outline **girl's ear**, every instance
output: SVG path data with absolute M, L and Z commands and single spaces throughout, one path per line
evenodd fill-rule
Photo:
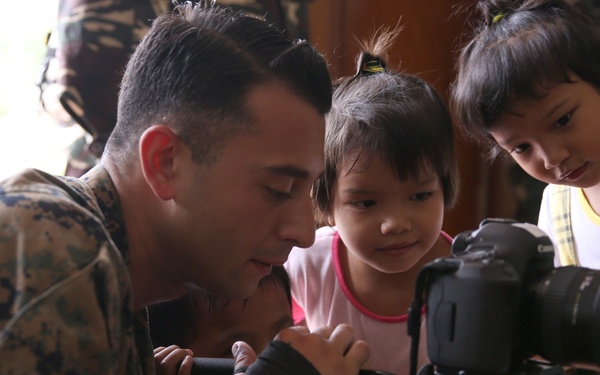
M 164 125 L 155 125 L 145 130 L 140 139 L 139 150 L 140 160 L 144 176 L 150 187 L 156 196 L 163 200 L 169 200 L 174 198 L 175 190 L 175 157 L 177 150 L 180 145 L 180 139 L 170 128 Z

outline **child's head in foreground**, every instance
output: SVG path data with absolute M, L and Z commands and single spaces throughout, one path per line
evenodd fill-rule
M 373 237 L 412 230 L 422 236 L 421 243 L 426 252 L 439 236 L 445 209 L 453 204 L 457 196 L 458 172 L 454 143 L 453 126 L 447 108 L 433 87 L 418 77 L 388 69 L 386 65 L 386 52 L 397 35 L 398 29 L 391 31 L 384 29 L 362 44 L 363 52 L 358 56 L 356 76 L 342 78 L 335 86 L 332 107 L 326 118 L 325 171 L 312 190 L 318 218 L 321 225 L 336 225 L 343 242 L 351 252 L 375 246 L 374 242 L 385 243 L 390 241 Z M 385 265 L 377 265 L 373 267 L 384 269 Z
M 473 37 L 462 50 L 458 62 L 458 74 L 452 89 L 452 110 L 465 135 L 474 139 L 491 151 L 492 158 L 506 152 L 531 176 L 548 183 L 574 185 L 583 187 L 596 185 L 600 180 L 584 172 L 592 170 L 592 162 L 600 156 L 600 132 L 596 124 L 600 115 L 600 30 L 595 22 L 565 1 L 549 0 L 507 1 L 479 1 L 477 8 L 481 16 Z
M 261 279 L 257 291 L 246 300 L 229 300 L 212 297 L 201 291 L 191 290 L 182 297 L 176 300 L 155 305 L 149 308 L 151 335 L 154 347 L 174 345 L 193 350 L 195 357 L 232 358 L 231 347 L 235 341 L 245 341 L 259 354 L 281 329 L 293 326 L 291 311 L 291 297 L 289 277 L 283 266 L 274 266 L 271 274 Z

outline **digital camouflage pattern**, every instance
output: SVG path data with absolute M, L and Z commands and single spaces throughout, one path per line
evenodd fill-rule
M 97 158 L 102 154 L 105 142 L 116 122 L 118 89 L 122 73 L 131 54 L 158 14 L 173 9 L 170 0 L 60 0 L 57 26 L 50 36 L 48 48 L 49 55 L 45 61 L 44 72 L 39 83 L 41 90 L 41 104 L 59 123 L 68 124 L 73 122 L 80 125 L 89 136 L 75 144 L 69 158 L 71 172 L 67 171 L 68 175 L 80 176 L 97 162 Z
M 99 165 L 83 181 L 67 177 L 52 177 L 40 171 L 30 170 L 0 183 L 0 374 L 67 374 L 71 375 L 142 374 L 154 374 L 154 360 L 145 310 L 133 313 L 131 287 L 126 263 L 127 243 L 120 205 L 116 200 L 116 192 L 107 172 Z
M 96 164 L 103 151 L 105 143 L 116 122 L 118 89 L 122 74 L 128 60 L 141 39 L 149 29 L 153 20 L 160 14 L 173 9 L 172 0 L 60 0 L 58 23 L 48 42 L 48 55 L 44 61 L 39 83 L 42 107 L 58 122 L 64 125 L 79 124 L 86 132 L 87 136 L 75 142 L 70 153 L 65 175 L 79 177 Z M 264 19 L 281 30 L 291 39 L 308 39 L 308 0 L 219 0 L 215 3 L 250 13 Z

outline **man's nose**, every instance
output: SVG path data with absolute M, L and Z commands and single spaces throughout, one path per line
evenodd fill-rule
M 287 241 L 292 241 L 295 246 L 306 248 L 311 246 L 314 242 L 315 238 L 315 226 L 314 207 L 311 199 L 309 197 L 303 199 L 293 206 L 293 208 L 286 211 L 284 220 L 280 227 L 280 238 Z

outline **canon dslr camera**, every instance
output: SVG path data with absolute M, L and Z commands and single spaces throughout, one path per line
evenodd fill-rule
M 590 364 L 600 366 L 600 275 L 597 271 L 573 266 L 557 268 L 553 267 L 554 249 L 548 236 L 535 225 L 500 219 L 485 219 L 477 230 L 465 232 L 457 235 L 452 245 L 452 255 L 429 263 L 421 271 L 417 280 L 415 297 L 409 316 L 409 333 L 413 338 L 413 350 L 411 360 L 411 374 L 416 372 L 416 352 L 418 345 L 421 307 L 426 302 L 427 334 L 427 348 L 431 364 L 420 370 L 442 374 L 506 374 L 538 372 L 539 368 L 532 368 L 530 358 L 540 356 L 562 370 L 562 365 Z

